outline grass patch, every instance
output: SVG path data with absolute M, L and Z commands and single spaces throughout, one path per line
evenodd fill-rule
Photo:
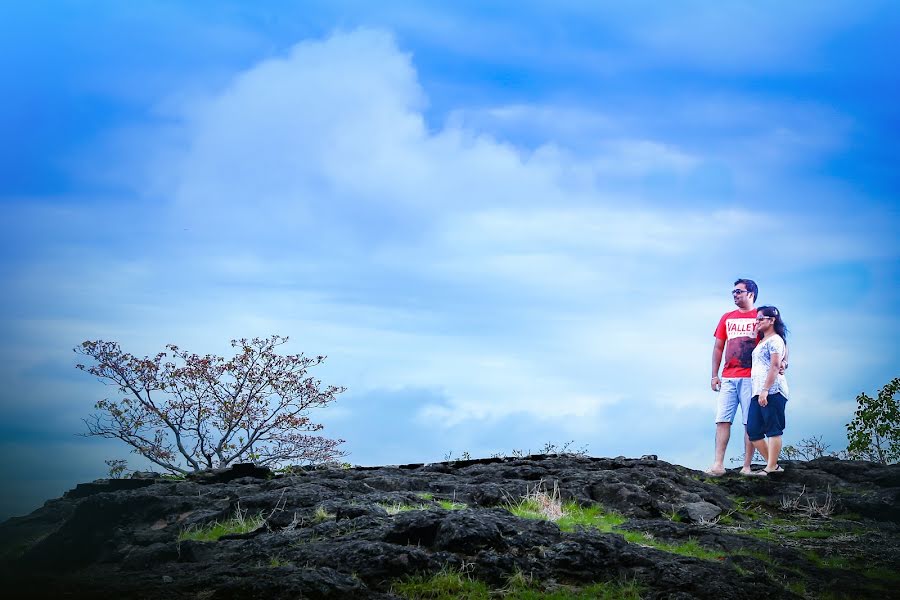
M 404 512 L 419 510 L 426 510 L 431 507 L 424 505 L 410 505 L 397 502 L 392 504 L 382 503 L 378 504 L 390 515 L 395 515 Z
M 800 530 L 796 531 L 783 533 L 785 537 L 800 539 L 826 539 L 832 537 L 835 532 L 828 530 Z
M 651 540 L 648 545 L 667 552 L 700 559 L 714 561 L 722 561 L 725 557 L 725 553 L 714 551 L 706 548 L 699 544 L 696 539 L 690 537 L 689 541 L 678 544 L 662 542 Z
M 199 541 L 215 541 L 225 535 L 247 533 L 256 530 L 265 523 L 265 519 L 261 514 L 248 518 L 238 505 L 234 517 L 222 522 L 216 521 L 203 526 L 192 526 L 182 531 L 177 538 L 179 542 L 188 540 Z
M 706 548 L 699 544 L 696 539 L 690 538 L 685 542 L 679 543 L 659 541 L 652 536 L 646 533 L 623 530 L 613 532 L 623 535 L 624 539 L 630 543 L 650 547 L 674 554 L 706 560 L 713 561 L 719 561 L 724 560 L 725 554 L 721 552 L 711 550 Z
M 725 514 L 720 516 L 717 522 L 722 525 L 734 526 L 738 523 L 736 519 L 729 514 Z
M 473 579 L 463 571 L 444 570 L 430 577 L 416 576 L 394 583 L 391 592 L 409 600 L 490 600 L 500 598 L 507 600 L 639 600 L 641 589 L 636 583 L 603 582 L 580 588 L 563 588 L 547 591 L 541 589 L 540 584 L 521 573 L 516 573 L 510 578 L 507 586 L 501 589 L 492 589 L 482 582 Z
M 732 556 L 748 556 L 769 564 L 773 563 L 772 562 L 772 557 L 767 553 L 762 551 L 745 549 L 742 549 L 732 553 Z
M 554 484 L 553 492 L 549 493 L 541 488 L 542 480 L 522 498 L 518 502 L 508 501 L 507 508 L 511 513 L 522 518 L 548 520 L 555 522 L 559 521 L 565 514 L 559 493 L 558 483 Z
M 387 503 L 379 503 L 378 505 L 384 509 L 389 515 L 395 515 L 402 512 L 421 510 L 427 510 L 433 508 L 433 506 L 422 504 L 415 505 L 398 502 L 393 504 Z M 437 504 L 442 508 L 446 510 L 461 510 L 469 507 L 465 504 L 443 499 L 437 500 Z M 417 494 L 418 497 L 424 500 L 434 500 L 433 494 Z
M 779 538 L 777 535 L 770 530 L 765 528 L 760 528 L 758 529 L 748 529 L 743 531 L 742 533 L 765 541 L 772 542 L 777 542 Z
M 622 536 L 630 543 L 651 547 L 671 553 L 708 560 L 722 561 L 725 557 L 724 553 L 707 549 L 692 538 L 682 543 L 673 543 L 658 541 L 649 534 L 621 529 L 620 526 L 628 520 L 620 514 L 604 510 L 599 504 L 584 507 L 574 502 L 561 503 L 560 509 L 562 516 L 555 521 L 561 530 L 570 532 L 579 527 L 592 528 L 604 533 L 614 533 Z M 510 512 L 523 518 L 538 519 L 547 519 L 543 511 L 541 503 L 527 497 L 518 503 L 507 506 Z
M 414 576 L 395 583 L 392 587 L 392 592 L 410 600 L 451 600 L 455 599 L 468 600 L 488 600 L 490 596 L 490 590 L 486 584 L 471 579 L 463 573 L 444 570 L 430 577 L 420 576 Z
M 845 570 L 854 569 L 851 561 L 844 557 L 840 556 L 831 556 L 823 557 L 811 550 L 807 550 L 803 552 L 803 556 L 817 567 L 830 569 Z
M 322 506 L 318 507 L 313 515 L 313 519 L 312 520 L 314 524 L 318 524 L 335 518 L 337 516 L 333 513 L 329 512 Z
M 572 531 L 579 527 L 595 528 L 604 533 L 614 532 L 618 526 L 624 523 L 627 519 L 618 513 L 605 511 L 601 506 L 595 505 L 583 507 L 574 502 L 567 502 L 562 505 L 563 516 L 556 522 L 562 531 Z
M 666 515 L 669 520 L 673 522 L 679 522 L 679 523 L 683 521 L 682 517 L 678 514 L 677 509 L 673 507 L 672 511 Z
M 429 501 L 434 499 L 434 495 L 432 493 L 428 492 L 423 492 L 415 494 L 417 497 L 423 500 Z
M 274 568 L 285 566 L 291 566 L 292 564 L 291 562 L 283 560 L 278 556 L 274 556 L 269 559 L 268 566 Z
M 886 567 L 871 567 L 862 570 L 862 574 L 867 578 L 888 583 L 895 583 L 900 584 L 900 572 Z
M 790 581 L 786 586 L 786 589 L 791 592 L 797 595 L 804 597 L 806 596 L 806 585 L 804 581 L 800 580 Z

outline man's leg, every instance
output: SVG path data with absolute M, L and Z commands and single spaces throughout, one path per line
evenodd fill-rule
M 734 379 L 728 378 L 723 378 L 717 399 L 715 449 L 713 465 L 707 470 L 707 474 L 718 475 L 724 474 L 725 470 L 724 463 L 725 452 L 730 438 L 731 426 L 739 404 L 738 389 Z
M 728 442 L 730 438 L 731 422 L 721 422 L 716 424 L 715 447 L 715 452 L 714 463 L 709 470 L 714 473 L 724 471 L 724 458 Z
M 742 378 L 738 384 L 739 395 L 744 425 L 744 457 L 743 466 L 741 470 L 741 474 L 748 474 L 752 472 L 752 460 L 756 451 L 756 448 L 749 438 L 747 430 L 751 400 L 751 395 L 752 383 L 750 378 Z M 765 451 L 761 451 L 764 460 L 767 456 Z
M 745 474 L 751 472 L 752 459 L 756 451 L 756 448 L 750 440 L 745 427 L 744 438 L 745 443 L 744 445 L 745 449 L 743 466 L 741 472 Z M 765 459 L 765 454 L 762 455 Z

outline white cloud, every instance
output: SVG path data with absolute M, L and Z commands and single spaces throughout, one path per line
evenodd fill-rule
M 135 188 L 153 190 L 145 197 L 154 226 L 139 235 L 122 225 L 120 212 L 109 228 L 102 224 L 107 207 L 88 208 L 79 223 L 110 237 L 107 247 L 71 239 L 9 280 L 28 314 L 14 334 L 34 341 L 25 354 L 36 360 L 46 348 L 94 337 L 112 337 L 136 353 L 153 353 L 169 341 L 200 352 L 227 352 L 228 338 L 281 333 L 293 336 L 289 350 L 329 354 L 320 377 L 360 394 L 408 387 L 431 392 L 416 409 L 417 425 L 445 430 L 469 429 L 473 440 L 494 425 L 519 420 L 604 441 L 604 446 L 658 444 L 679 427 L 710 419 L 715 397 L 707 387 L 712 328 L 730 304 L 727 294 L 732 277 L 751 271 L 760 279 L 792 276 L 839 261 L 897 258 L 889 224 L 866 236 L 878 215 L 862 213 L 852 225 L 789 211 L 767 199 L 741 209 L 721 201 L 712 208 L 673 202 L 666 185 L 642 187 L 660 173 L 685 177 L 710 162 L 732 137 L 718 136 L 715 151 L 652 136 L 629 121 L 610 123 L 607 111 L 579 112 L 560 125 L 561 141 L 585 123 L 598 136 L 588 152 L 551 139 L 532 147 L 520 146 L 464 117 L 431 129 L 422 114 L 427 103 L 411 59 L 383 32 L 360 30 L 302 44 L 239 73 L 225 86 L 184 103 L 171 101 L 156 153 L 145 160 L 153 177 L 136 181 Z M 797 399 L 814 388 L 804 382 L 820 377 L 802 364 L 862 366 L 860 357 L 825 344 L 820 348 L 797 339 Z M 493 116 L 519 127 L 535 114 L 540 130 L 552 131 L 553 109 L 498 107 Z M 797 334 L 807 329 L 820 341 L 836 312 L 814 305 L 796 315 Z M 771 174 L 772 161 L 757 161 L 743 146 L 722 160 L 729 170 L 739 159 L 758 183 Z M 72 215 L 48 215 L 45 238 L 52 242 Z M 634 183 L 630 193 L 608 192 L 604 176 Z M 642 423 L 614 428 L 616 411 L 628 410 L 626 416 Z M 847 407 L 833 398 L 825 412 L 835 418 Z M 864 339 L 884 340 L 867 322 Z M 846 388 L 854 373 L 833 374 Z M 70 308 L 41 300 L 64 297 Z M 47 395 L 37 405 L 48 406 L 56 400 Z M 786 135 L 785 148 L 799 142 Z

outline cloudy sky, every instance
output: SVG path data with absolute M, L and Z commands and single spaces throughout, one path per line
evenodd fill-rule
M 0 299 L 0 452 L 4 482 L 0 518 L 27 512 L 78 483 L 106 475 L 104 459 L 123 458 L 142 466 L 121 443 L 76 436 L 106 387 L 74 368 L 73 346 L 87 339 L 117 340 L 132 354 L 155 354 L 169 342 L 198 353 L 228 353 L 231 338 L 290 335 L 285 351 L 329 356 L 313 374 L 348 390 L 317 416 L 329 435 L 345 439 L 349 462 L 368 465 L 442 460 L 448 453 L 484 456 L 569 442 L 597 456 L 656 454 L 672 462 L 703 469 L 711 461 L 715 396 L 708 388 L 713 328 L 731 304 L 733 279 L 748 276 L 760 283 L 760 302 L 779 306 L 792 333 L 787 443 L 818 435 L 839 450 L 859 392 L 872 393 L 900 372 L 897 297 L 900 278 L 898 145 L 900 55 L 887 51 L 900 32 L 900 8 L 893 2 L 408 2 L 95 2 L 4 3 L 0 9 L 0 120 L 1 294 Z

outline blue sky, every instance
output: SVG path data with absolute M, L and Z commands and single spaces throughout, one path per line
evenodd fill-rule
M 349 390 L 318 416 L 358 465 L 441 460 L 448 453 L 482 455 L 572 441 L 597 456 L 655 454 L 698 469 L 711 460 L 715 396 L 708 388 L 712 333 L 736 277 L 751 277 L 761 285 L 760 302 L 779 305 L 791 330 L 792 356 L 787 444 L 818 434 L 838 450 L 857 395 L 900 375 L 895 300 L 900 279 L 897 143 L 900 58 L 889 50 L 900 29 L 900 9 L 892 2 L 733 2 L 379 3 L 355 2 L 6 2 L 0 9 L 0 90 L 2 245 L 0 448 L 4 486 L 0 517 L 22 514 L 80 482 L 105 475 L 105 458 L 134 458 L 121 444 L 76 436 L 104 387 L 76 369 L 72 348 L 84 339 L 115 339 L 134 354 L 154 354 L 169 342 L 194 351 L 227 353 L 232 337 L 290 335 L 287 351 L 329 355 L 317 376 Z

